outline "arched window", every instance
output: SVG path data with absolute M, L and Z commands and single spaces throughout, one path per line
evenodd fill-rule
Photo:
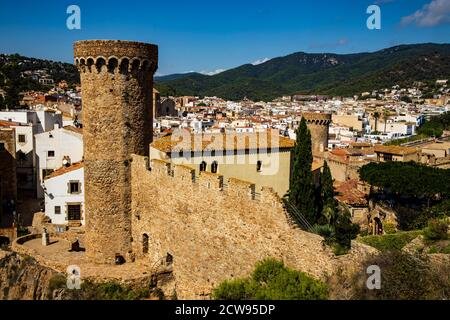
M 143 246 L 143 254 L 147 254 L 149 249 L 149 237 L 148 235 L 144 233 L 142 238 Z
M 262 165 L 262 161 L 260 160 L 258 160 L 257 163 L 257 172 L 260 172 L 261 170 Z
M 200 164 L 200 171 L 206 171 L 206 169 L 207 165 L 205 161 L 202 161 Z
M 217 173 L 218 165 L 217 161 L 213 161 L 211 165 L 211 172 L 213 173 Z

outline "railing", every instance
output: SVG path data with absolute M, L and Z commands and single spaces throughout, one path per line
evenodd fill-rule
M 293 222 L 297 224 L 301 229 L 312 232 L 313 227 L 305 217 L 289 200 L 285 199 L 284 203 L 285 203 L 288 208 L 286 208 L 287 214 L 292 218 Z

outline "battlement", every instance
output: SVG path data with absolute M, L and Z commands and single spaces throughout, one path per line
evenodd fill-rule
M 308 124 L 325 125 L 329 125 L 331 122 L 332 117 L 331 114 L 327 113 L 322 113 L 304 112 L 306 113 L 302 113 L 302 118 L 303 116 Z
M 150 175 L 155 175 L 159 178 L 166 178 L 173 179 L 173 183 L 183 185 L 187 188 L 198 188 L 204 192 L 213 191 L 219 192 L 225 195 L 253 200 L 268 203 L 272 206 L 282 206 L 280 198 L 272 188 L 268 187 L 262 187 L 260 191 L 261 197 L 256 199 L 256 191 L 255 184 L 250 182 L 235 178 L 229 178 L 225 186 L 223 175 L 204 171 L 200 172 L 199 176 L 195 176 L 195 169 L 187 165 L 178 165 L 166 160 L 157 159 L 153 159 L 149 162 L 149 158 L 136 155 L 132 155 L 133 160 L 132 165 L 137 170 L 141 172 L 144 168 Z M 142 180 L 145 176 L 138 175 Z
M 114 73 L 118 72 L 123 74 L 134 73 L 139 71 L 148 72 L 156 72 L 158 61 L 158 47 L 155 45 L 138 42 L 114 40 L 88 40 L 75 42 L 74 47 L 74 62 L 80 72 L 107 72 Z

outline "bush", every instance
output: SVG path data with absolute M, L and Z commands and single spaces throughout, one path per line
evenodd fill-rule
M 376 248 L 381 251 L 401 250 L 403 247 L 421 234 L 421 231 L 411 231 L 405 232 L 401 231 L 394 234 L 378 235 L 374 235 L 362 237 L 358 239 L 361 242 Z
M 285 267 L 283 263 L 274 259 L 267 259 L 258 263 L 251 277 L 242 279 L 237 279 L 224 282 L 214 289 L 212 295 L 214 299 L 239 300 L 319 300 L 327 299 L 328 295 L 328 291 L 327 287 L 323 282 L 313 279 L 304 273 Z
M 381 289 L 377 290 L 369 290 L 366 285 L 367 276 L 366 272 L 356 273 L 351 282 L 353 289 L 353 299 L 362 300 L 360 299 L 399 300 L 422 300 L 426 299 L 447 300 L 450 298 L 450 284 L 448 272 L 448 266 L 438 265 L 431 266 L 430 261 L 422 256 L 416 256 L 400 251 L 390 251 L 371 257 L 364 262 L 364 270 L 371 265 L 375 265 L 381 268 Z
M 425 228 L 423 233 L 426 240 L 432 241 L 437 240 L 444 240 L 448 239 L 448 223 L 442 220 L 435 219 L 431 219 L 428 223 L 428 224 L 427 228 Z
M 327 239 L 332 237 L 334 233 L 334 228 L 331 226 L 327 224 L 325 225 L 321 225 L 315 224 L 310 231 L 319 235 Z
M 397 232 L 395 224 L 391 223 L 384 223 L 383 228 L 386 234 L 393 234 Z

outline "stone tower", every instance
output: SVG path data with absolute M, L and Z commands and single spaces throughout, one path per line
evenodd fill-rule
M 90 40 L 75 42 L 74 47 L 75 63 L 80 72 L 82 91 L 85 176 L 85 208 L 86 230 L 85 244 L 87 257 L 92 261 L 99 263 L 115 263 L 116 259 L 121 260 L 120 256 L 126 260 L 131 252 L 131 197 L 130 158 L 131 154 L 148 156 L 149 144 L 152 140 L 152 101 L 153 75 L 157 68 L 158 56 L 158 46 L 138 42 L 120 41 Z
M 317 154 L 326 151 L 328 144 L 328 133 L 329 125 L 331 122 L 331 114 L 323 113 L 318 113 L 308 112 L 301 115 L 305 118 L 307 123 L 307 127 L 308 127 L 311 133 L 312 147 L 312 152 Z

